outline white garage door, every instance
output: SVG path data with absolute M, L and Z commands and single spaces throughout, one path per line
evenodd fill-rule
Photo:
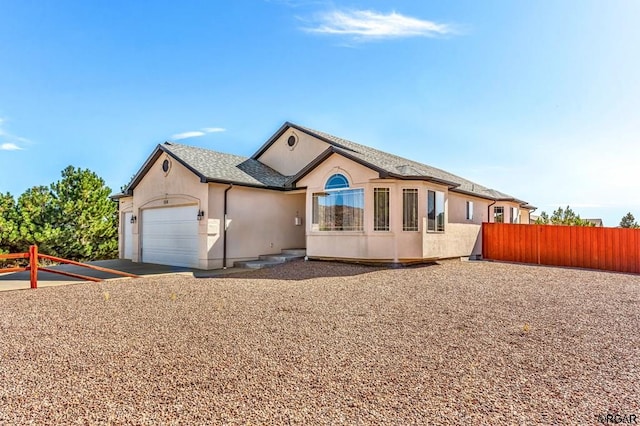
M 198 267 L 198 235 L 197 206 L 181 206 L 143 210 L 142 215 L 142 258 L 142 262 L 187 267 Z

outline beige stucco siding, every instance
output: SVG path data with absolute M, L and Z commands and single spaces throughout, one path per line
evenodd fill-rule
M 430 259 L 464 257 L 476 255 L 480 255 L 482 250 L 481 235 L 481 224 L 474 224 L 448 223 L 446 227 L 445 233 L 425 233 L 423 241 L 423 258 Z M 424 221 L 426 224 L 426 217 Z
M 448 216 L 450 223 L 471 224 L 480 224 L 483 222 L 487 221 L 488 213 L 488 208 L 491 203 L 491 201 L 481 198 L 454 192 L 450 192 L 448 197 L 449 201 L 448 206 L 449 207 Z M 467 201 L 473 202 L 473 220 L 467 220 L 466 215 Z
M 297 173 L 311 162 L 323 152 L 330 147 L 330 145 L 305 133 L 289 128 L 257 159 L 285 176 L 291 176 Z M 291 148 L 287 142 L 290 136 L 294 136 L 298 142 Z
M 403 189 L 418 189 L 418 218 L 427 217 L 427 190 L 442 191 L 445 196 L 445 222 L 447 221 L 448 201 L 447 187 L 423 181 L 411 181 L 391 179 L 381 179 L 378 173 L 353 161 L 335 154 L 302 179 L 297 185 L 307 187 L 307 210 L 310 217 L 313 207 L 312 198 L 314 192 L 322 192 L 328 178 L 335 173 L 341 173 L 348 179 L 352 188 L 364 188 L 364 225 L 362 231 L 324 231 L 314 230 L 311 223 L 307 220 L 307 253 L 310 257 L 377 260 L 378 261 L 409 261 L 423 259 L 423 237 L 426 231 L 420 219 L 418 223 L 419 229 L 415 231 L 403 231 Z M 374 217 L 374 188 L 389 188 L 389 231 L 373 231 Z
M 491 211 L 490 222 L 494 222 L 495 207 L 504 207 L 504 223 L 511 223 L 512 215 L 512 208 L 516 208 L 520 217 L 518 223 L 523 224 L 529 224 L 529 213 L 527 209 L 521 208 L 519 203 L 511 202 L 505 202 L 499 201 L 494 204 L 490 209 Z
M 152 165 L 134 189 L 134 196 L 130 199 L 126 198 L 121 200 L 121 203 L 131 203 L 125 207 L 137 217 L 137 222 L 133 224 L 132 259 L 135 263 L 141 261 L 141 241 L 140 237 L 141 229 L 144 225 L 142 221 L 142 212 L 147 209 L 192 205 L 196 206 L 200 209 L 207 205 L 208 199 L 207 185 L 201 182 L 195 174 L 164 153 Z M 206 239 L 206 221 L 201 221 L 198 225 L 198 232 L 200 240 L 199 267 L 205 269 L 207 264 L 205 247 Z M 169 171 L 165 173 L 162 169 L 163 160 L 169 160 L 170 164 Z
M 123 197 L 118 200 L 119 208 L 119 226 L 118 230 L 119 240 L 119 258 L 124 259 L 125 257 L 125 238 L 127 237 L 125 234 L 125 226 L 124 222 L 125 214 L 129 213 L 133 214 L 133 197 Z M 133 238 L 132 234 L 128 238 Z M 133 248 L 133 240 L 131 242 Z M 131 249 L 135 252 L 135 250 Z
M 235 261 L 257 258 L 261 254 L 278 254 L 283 249 L 305 247 L 305 192 L 297 193 L 283 192 L 238 186 L 233 186 L 227 193 L 227 266 L 232 266 Z M 207 264 L 209 269 L 220 268 L 223 264 L 224 191 L 230 186 L 218 184 L 209 184 L 208 220 L 212 225 L 207 235 Z M 295 219 L 297 215 L 303 224 L 295 225 Z

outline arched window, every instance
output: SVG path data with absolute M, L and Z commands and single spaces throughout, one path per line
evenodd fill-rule
M 333 174 L 326 182 L 323 192 L 313 193 L 312 230 L 317 231 L 362 231 L 364 222 L 364 190 L 361 188 L 350 188 L 348 179 L 343 174 Z
M 325 187 L 326 190 L 337 189 L 349 188 L 349 183 L 347 179 L 344 175 L 340 174 L 333 174 L 327 181 Z

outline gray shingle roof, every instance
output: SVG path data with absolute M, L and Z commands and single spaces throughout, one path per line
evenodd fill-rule
M 160 145 L 161 150 L 169 153 L 198 175 L 203 181 L 226 182 L 252 186 L 282 189 L 290 188 L 289 184 L 295 177 L 283 175 L 257 160 L 260 156 L 287 128 L 292 127 L 316 137 L 331 145 L 333 150 L 389 175 L 389 177 L 424 179 L 439 182 L 450 186 L 450 190 L 493 200 L 513 200 L 524 204 L 523 201 L 502 192 L 491 189 L 440 169 L 388 153 L 316 130 L 287 122 L 281 128 L 253 157 L 249 158 L 171 142 Z M 139 179 L 134 179 L 133 187 Z
M 488 188 L 463 178 L 440 169 L 391 154 L 316 130 L 290 123 L 293 126 L 302 131 L 318 136 L 339 149 L 344 149 L 346 154 L 360 159 L 387 172 L 404 177 L 424 177 L 452 183 L 457 186 L 452 190 L 495 200 L 512 200 L 521 201 L 512 196 L 499 191 Z
M 167 142 L 162 145 L 162 149 L 169 152 L 182 161 L 184 165 L 196 172 L 200 177 L 210 181 L 218 181 L 257 186 L 283 188 L 287 178 L 276 171 L 254 159 L 231 154 L 222 153 L 202 148 L 184 145 L 171 142 Z

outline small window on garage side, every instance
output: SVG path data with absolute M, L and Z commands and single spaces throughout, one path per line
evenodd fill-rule
M 466 219 L 471 221 L 472 219 L 473 221 L 473 211 L 474 205 L 473 201 L 467 201 L 466 204 Z

